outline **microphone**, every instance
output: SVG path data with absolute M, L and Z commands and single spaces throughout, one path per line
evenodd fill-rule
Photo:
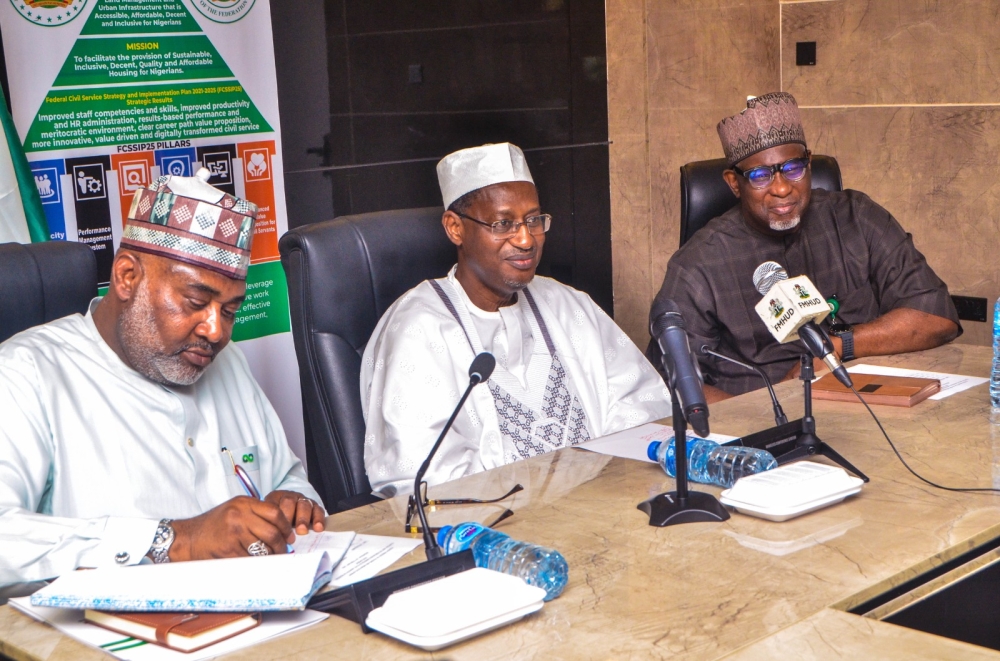
M 748 364 L 709 349 L 707 345 L 703 345 L 700 350 L 702 355 L 710 355 L 727 361 L 740 366 L 746 369 L 754 371 L 762 378 L 770 395 L 772 402 L 776 426 L 780 426 L 786 424 L 788 420 L 777 398 L 770 380 L 762 370 L 754 365 Z
M 496 361 L 493 355 L 487 352 L 482 352 L 475 357 L 469 369 L 469 384 L 425 460 L 418 470 L 415 477 L 413 495 L 423 532 L 426 558 L 430 560 L 442 557 L 444 553 L 438 544 L 428 525 L 425 511 L 420 493 L 420 485 L 426 472 L 429 468 L 432 459 L 435 455 L 473 388 L 477 385 L 489 379 L 496 365 Z
M 829 303 L 822 296 L 806 275 L 789 278 L 784 268 L 776 262 L 768 261 L 759 265 L 753 275 L 754 285 L 764 297 L 754 308 L 771 333 L 781 344 L 800 339 L 814 356 L 823 360 L 839 382 L 849 388 L 853 388 L 853 382 L 836 353 L 828 335 L 817 323 L 825 319 L 831 310 Z
M 704 437 L 709 434 L 709 413 L 702 386 L 702 378 L 691 352 L 683 319 L 679 308 L 671 299 L 657 299 L 653 302 L 650 317 L 650 333 L 657 341 L 662 353 L 662 363 L 670 385 L 675 394 L 679 398 L 684 416 L 698 435 Z

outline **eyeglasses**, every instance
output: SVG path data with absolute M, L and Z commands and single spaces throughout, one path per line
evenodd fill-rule
M 426 494 L 427 490 L 427 482 L 421 482 L 421 499 L 425 508 L 433 509 L 439 506 L 485 504 L 493 504 L 504 500 L 523 490 L 522 484 L 517 484 L 502 496 L 492 499 L 428 499 Z M 411 524 L 417 512 L 415 497 L 411 494 L 408 500 L 407 512 L 404 531 L 408 534 L 422 534 L 423 530 L 420 526 Z M 505 509 L 494 521 L 483 525 L 491 528 L 514 514 L 513 510 Z M 432 533 L 438 532 L 441 527 L 429 527 Z
M 460 217 L 490 228 L 494 237 L 498 239 L 507 239 L 517 234 L 522 225 L 526 226 L 530 234 L 537 236 L 546 233 L 550 228 L 552 216 L 548 214 L 542 214 L 528 217 L 519 223 L 508 219 L 501 220 L 491 223 L 484 222 L 462 213 L 454 212 Z
M 733 171 L 747 179 L 751 186 L 756 189 L 762 189 L 768 187 L 772 182 L 776 174 L 780 171 L 782 175 L 787 181 L 794 182 L 800 181 L 804 176 L 810 163 L 811 151 L 806 150 L 805 156 L 788 160 L 782 163 L 770 166 L 760 166 L 745 170 L 732 166 Z

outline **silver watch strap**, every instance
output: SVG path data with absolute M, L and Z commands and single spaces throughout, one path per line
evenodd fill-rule
M 170 562 L 169 553 L 170 548 L 174 540 L 175 534 L 171 519 L 161 519 L 154 535 L 154 539 L 149 551 L 151 557 L 154 563 L 159 564 Z

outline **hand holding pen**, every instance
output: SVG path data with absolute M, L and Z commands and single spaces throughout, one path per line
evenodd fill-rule
M 267 496 L 263 497 L 246 470 L 236 462 L 228 448 L 223 447 L 221 451 L 228 456 L 233 467 L 234 474 L 248 496 L 252 498 L 277 505 L 286 519 L 293 525 L 296 535 L 306 535 L 310 529 L 320 532 L 324 529 L 325 512 L 320 505 L 296 492 L 279 490 L 270 492 Z M 292 546 L 288 543 L 286 552 L 293 552 Z M 262 548 L 256 547 L 256 551 L 267 551 L 266 547 Z M 258 553 L 262 555 L 267 553 Z

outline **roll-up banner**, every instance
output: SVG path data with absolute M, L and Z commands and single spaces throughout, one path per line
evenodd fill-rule
M 279 260 L 278 237 L 287 230 L 271 20 L 268 0 L 0 0 L 0 19 L 14 121 L 25 149 L 47 217 L 51 239 L 85 242 L 96 252 L 101 288 L 108 284 L 112 259 L 134 191 L 165 174 L 190 176 L 203 166 L 211 172 L 209 183 L 259 206 L 247 284 L 247 299 L 237 317 L 233 335 L 282 421 L 292 449 L 305 461 L 300 387 L 292 339 L 285 276 Z

